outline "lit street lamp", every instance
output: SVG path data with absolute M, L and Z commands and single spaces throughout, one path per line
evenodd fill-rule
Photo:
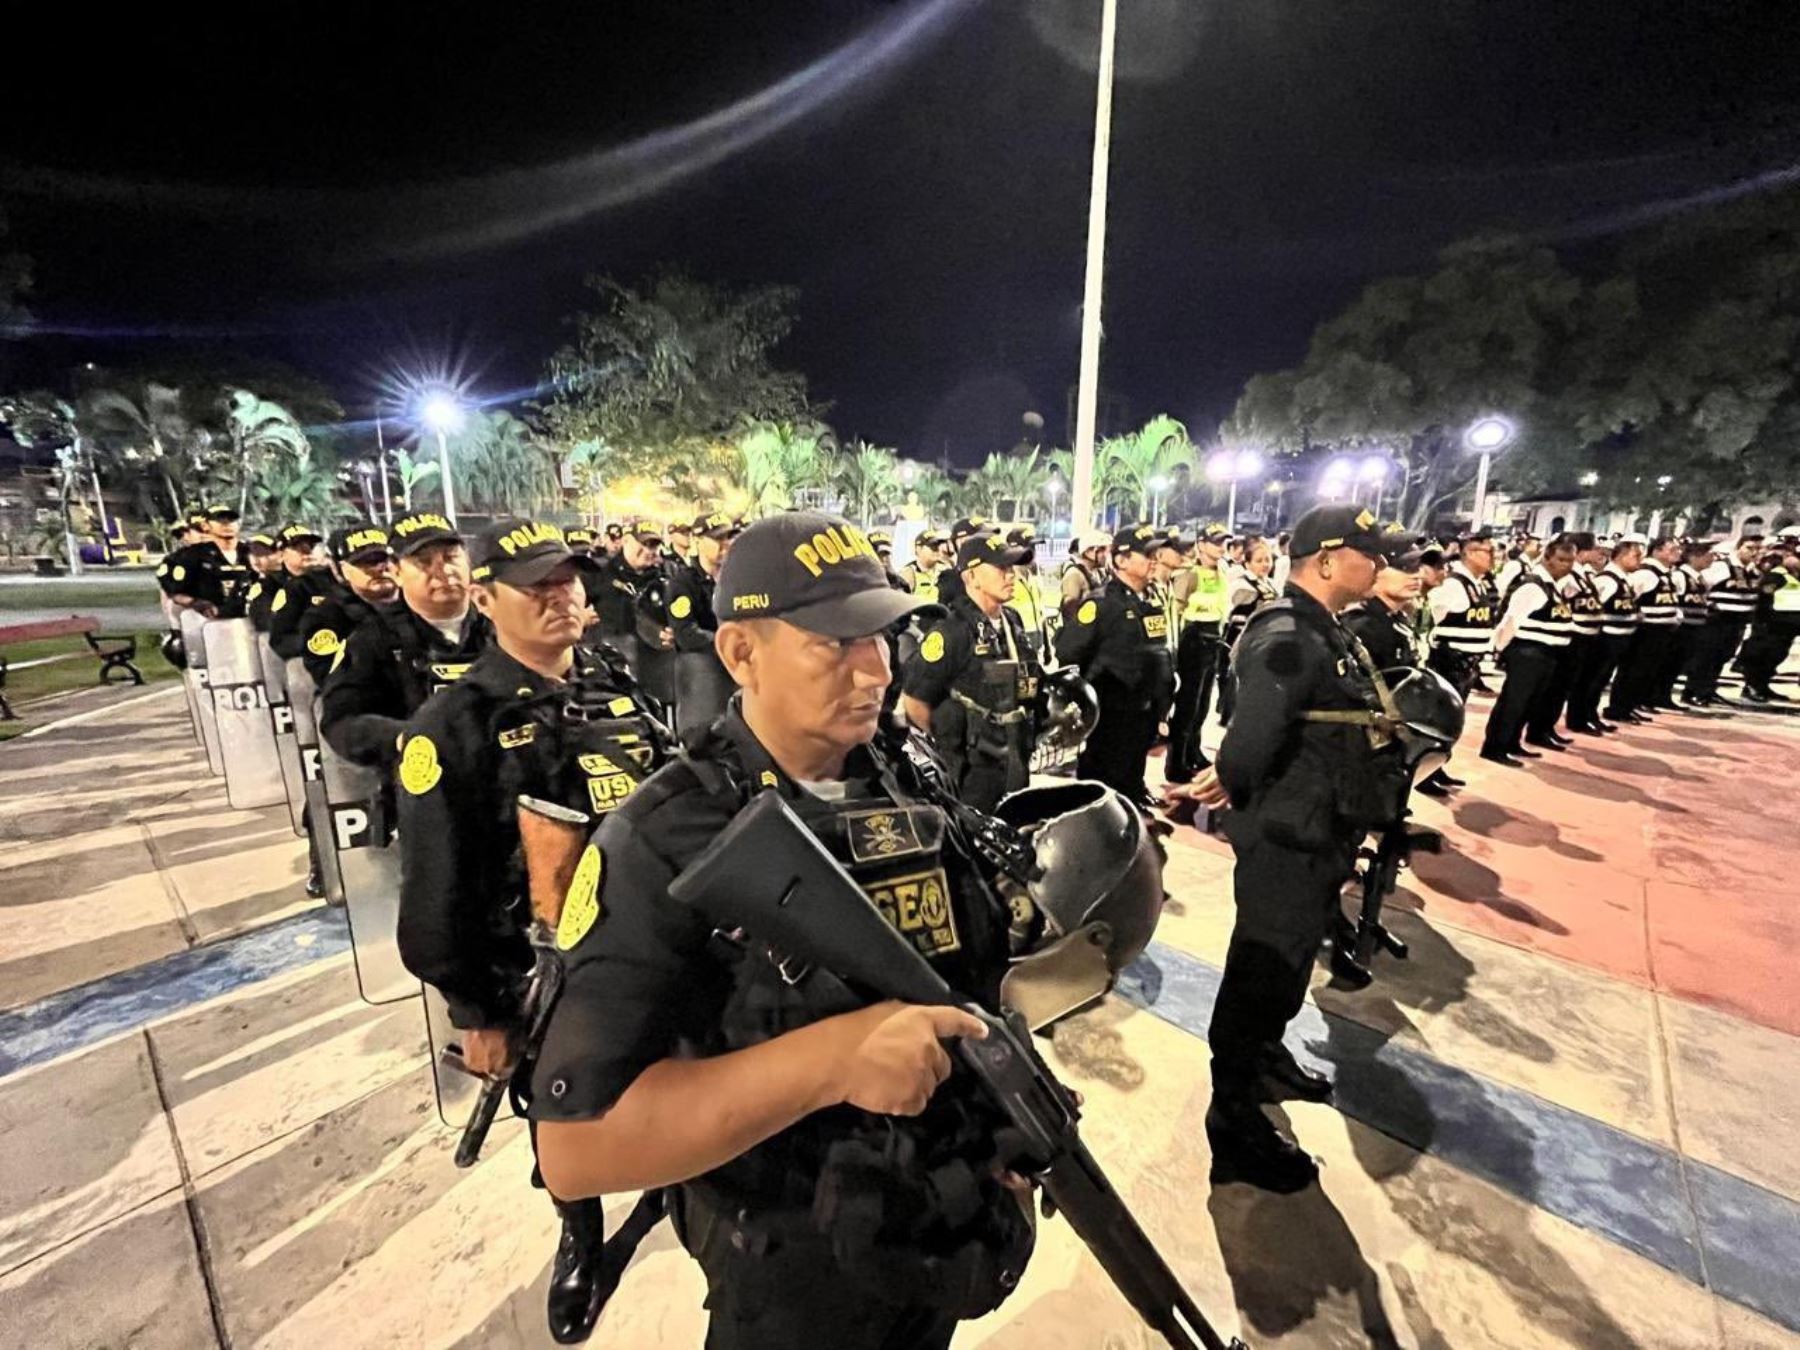
M 1491 415 L 1477 419 L 1464 432 L 1465 449 L 1480 455 L 1472 518 L 1472 528 L 1478 531 L 1482 526 L 1485 509 L 1488 480 L 1492 456 L 1510 444 L 1516 436 L 1516 426 L 1503 416 Z
M 1355 460 L 1339 455 L 1328 462 L 1321 476 L 1319 487 L 1320 496 L 1330 500 L 1352 495 L 1355 475 Z
M 453 527 L 457 523 L 452 473 L 447 450 L 446 433 L 460 429 L 464 421 L 464 410 L 454 391 L 442 388 L 424 391 L 419 403 L 419 415 L 421 422 L 435 433 L 438 446 L 439 466 L 444 498 L 445 514 Z
M 1206 467 L 1206 473 L 1209 480 L 1215 483 L 1229 483 L 1228 514 L 1227 531 L 1234 531 L 1239 482 L 1254 478 L 1262 472 L 1264 465 L 1263 457 L 1255 451 L 1246 449 L 1239 451 L 1222 450 L 1209 457 Z
M 1147 485 L 1153 493 L 1152 525 L 1161 525 L 1162 503 L 1163 494 L 1169 489 L 1170 481 L 1166 476 L 1158 475 L 1148 480 Z
M 1372 489 L 1371 507 L 1379 517 L 1383 489 L 1390 465 L 1387 459 L 1377 456 L 1372 456 L 1361 460 L 1356 471 L 1357 491 L 1359 492 L 1362 485 L 1369 485 Z
M 1049 500 L 1050 517 L 1048 535 L 1051 542 L 1055 541 L 1057 518 L 1057 503 L 1064 486 L 1060 474 L 1053 472 L 1045 484 L 1044 491 Z

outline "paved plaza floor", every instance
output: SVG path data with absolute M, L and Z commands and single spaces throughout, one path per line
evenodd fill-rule
M 1167 914 L 1155 944 L 1102 1006 L 1056 1029 L 1052 1064 L 1085 1095 L 1089 1144 L 1204 1310 L 1253 1346 L 1800 1347 L 1800 997 L 1790 971 L 1800 940 L 1800 829 L 1792 796 L 1800 718 L 1677 716 L 1515 771 L 1459 758 L 1470 784 L 1454 802 L 1419 804 L 1447 847 L 1403 877 L 1392 924 L 1413 950 L 1363 992 L 1317 982 L 1289 1044 L 1339 1075 L 1338 1107 L 1287 1106 L 1296 1137 L 1322 1160 L 1322 1185 L 1288 1198 L 1208 1182 L 1206 1024 L 1231 923 L 1229 849 L 1188 829 L 1172 840 Z M 303 849 L 283 808 L 234 812 L 191 737 L 179 693 L 144 695 L 0 750 L 0 1345 L 55 1347 L 540 1347 L 555 1219 L 527 1182 L 530 1148 L 517 1121 L 499 1125 L 480 1166 L 459 1172 L 435 1108 L 419 1001 L 372 1007 L 360 1001 L 342 913 L 305 898 Z M 1024 1285 L 1000 1311 L 960 1331 L 957 1347 L 1110 1350 L 1156 1346 L 1061 1221 L 1049 1221 Z M 697 1273 L 664 1224 L 645 1243 L 590 1344 L 613 1348 L 697 1347 L 704 1319 Z

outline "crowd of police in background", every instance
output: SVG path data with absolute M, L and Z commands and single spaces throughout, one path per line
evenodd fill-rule
M 313 683 L 318 730 L 337 754 L 404 788 L 393 812 L 406 847 L 399 938 L 410 969 L 445 994 L 475 1070 L 494 1073 L 505 1061 L 504 1040 L 481 1039 L 518 1012 L 496 981 L 497 949 L 522 942 L 515 926 L 467 917 L 511 883 L 501 873 L 521 844 L 510 785 L 492 751 L 530 744 L 544 703 L 583 722 L 583 800 L 622 796 L 725 711 L 734 686 L 715 647 L 719 572 L 746 523 L 718 511 L 666 525 L 637 520 L 593 530 L 505 520 L 469 539 L 439 512 L 321 532 L 297 521 L 241 536 L 235 512 L 218 508 L 191 516 L 157 574 L 170 608 L 218 618 L 246 617 L 281 659 L 302 662 Z M 1172 805 L 1148 773 L 1159 744 L 1176 819 L 1195 819 L 1186 785 L 1210 774 L 1205 731 L 1232 723 L 1241 692 L 1234 650 L 1259 613 L 1284 601 L 1291 536 L 1236 535 L 1217 523 L 1186 533 L 1152 524 L 1081 533 L 1055 558 L 1029 525 L 996 525 L 975 517 L 915 533 L 898 563 L 889 531 L 866 533 L 892 587 L 933 603 L 890 637 L 889 716 L 929 735 L 961 800 L 985 813 L 1044 770 L 1101 782 L 1147 813 Z M 1389 526 L 1371 586 L 1335 617 L 1374 670 L 1431 669 L 1466 698 L 1498 667 L 1504 673 L 1479 754 L 1507 767 L 1677 711 L 1717 707 L 1727 671 L 1741 673 L 1741 704 L 1766 707 L 1790 701 L 1771 684 L 1800 629 L 1800 538 L 1709 540 L 1591 535 L 1423 538 Z M 580 612 L 574 695 L 492 656 L 495 623 L 542 624 L 542 612 L 506 614 L 492 581 L 540 586 L 549 564 L 573 554 L 585 564 L 571 601 Z M 585 1338 L 619 1270 L 602 1266 L 599 1202 L 557 1203 L 565 1225 L 550 1288 L 550 1325 L 559 1342 Z M 1313 1175 L 1280 1145 L 1251 1142 L 1244 1177 L 1282 1190 Z M 1307 1096 L 1329 1091 L 1287 1056 L 1260 1067 Z M 470 785 L 433 816 L 421 802 L 447 772 Z M 1416 786 L 1440 798 L 1465 785 L 1444 767 Z M 1332 969 L 1355 984 L 1369 979 L 1337 941 Z M 307 891 L 324 892 L 316 820 Z M 1371 538 L 1380 528 L 1363 512 L 1343 529 Z M 469 728 L 466 762 L 457 763 L 457 727 Z

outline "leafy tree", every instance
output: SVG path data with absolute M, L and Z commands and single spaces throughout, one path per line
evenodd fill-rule
M 549 373 L 555 392 L 543 411 L 550 434 L 566 443 L 597 441 L 608 447 L 617 473 L 658 475 L 674 463 L 732 444 L 754 424 L 801 421 L 810 411 L 802 376 L 775 368 L 773 351 L 792 329 L 796 291 L 768 286 L 733 292 L 667 272 L 640 290 L 601 276 L 588 281 L 601 302 L 600 309 L 575 315 L 576 339 L 552 357 Z
M 1107 439 L 1098 448 L 1102 500 L 1127 512 L 1135 510 L 1140 521 L 1149 519 L 1152 495 L 1151 479 L 1173 476 L 1179 468 L 1192 466 L 1195 451 L 1182 422 L 1160 414 L 1135 433 Z
M 1040 463 L 1040 452 L 1034 448 L 1021 453 L 993 453 L 969 476 L 969 486 L 981 499 L 983 512 L 993 518 L 1024 518 L 1034 512 L 1043 483 L 1048 479 L 1048 467 Z M 1002 503 L 1010 504 L 1012 510 L 1003 510 Z
M 133 492 L 146 517 L 161 517 L 165 509 L 176 517 L 229 488 L 235 465 L 230 446 L 189 415 L 180 389 L 154 381 L 91 388 L 82 395 L 76 410 L 77 425 L 94 456 L 103 480 Z
M 258 480 L 266 469 L 280 461 L 303 466 L 310 457 L 311 447 L 299 425 L 287 409 L 276 403 L 264 400 L 247 390 L 234 388 L 225 398 L 226 423 L 238 459 L 240 479 L 239 512 L 247 512 L 253 480 Z
M 462 429 L 449 443 L 459 502 L 465 497 L 469 504 L 499 514 L 534 514 L 561 495 L 554 456 L 534 439 L 527 424 L 509 412 L 481 412 L 469 414 Z
M 415 494 L 439 475 L 440 467 L 434 458 L 423 455 L 416 456 L 404 448 L 395 452 L 394 457 L 395 470 L 402 487 L 402 512 L 411 512 L 414 508 Z
M 278 456 L 260 466 L 256 474 L 249 506 L 261 520 L 272 523 L 294 520 L 307 522 L 317 528 L 328 529 L 350 518 L 352 509 L 343 498 L 339 473 L 328 456 L 322 454 L 304 457 Z
M 892 448 L 875 446 L 861 440 L 852 443 L 839 462 L 835 484 L 845 503 L 847 511 L 853 510 L 858 523 L 868 528 L 874 515 L 885 515 L 899 497 L 901 490 L 896 453 Z
M 828 486 L 836 475 L 838 450 L 836 437 L 820 423 L 777 422 L 758 425 L 738 438 L 737 449 L 741 461 L 735 481 L 748 497 L 751 510 L 760 516 L 792 506 L 797 492 Z

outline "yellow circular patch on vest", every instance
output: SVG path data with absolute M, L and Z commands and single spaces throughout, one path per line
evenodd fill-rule
M 672 618 L 681 619 L 685 618 L 692 612 L 692 605 L 690 597 L 683 595 L 675 598 L 669 606 L 669 613 Z
M 922 658 L 928 662 L 937 662 L 943 658 L 945 645 L 944 638 L 941 629 L 927 634 L 921 643 L 920 652 Z
M 284 608 L 288 598 L 287 593 L 284 589 L 276 595 L 271 607 L 271 612 L 278 612 Z
M 1091 599 L 1081 605 L 1077 612 L 1077 620 L 1083 624 L 1092 624 L 1097 616 L 1097 603 Z
M 399 774 L 401 785 L 412 795 L 423 795 L 431 791 L 441 779 L 441 768 L 436 747 L 429 737 L 421 735 L 408 740 L 402 755 Z
M 182 581 L 185 577 L 185 567 L 179 565 L 174 568 L 172 573 L 173 577 L 176 581 Z
M 307 639 L 306 648 L 310 653 L 321 657 L 333 655 L 340 650 L 342 643 L 334 631 L 327 629 L 319 629 Z
M 598 847 L 590 843 L 581 855 L 569 886 L 556 931 L 556 946 L 563 951 L 570 951 L 591 931 L 601 915 L 598 893 L 603 871 L 603 859 Z

